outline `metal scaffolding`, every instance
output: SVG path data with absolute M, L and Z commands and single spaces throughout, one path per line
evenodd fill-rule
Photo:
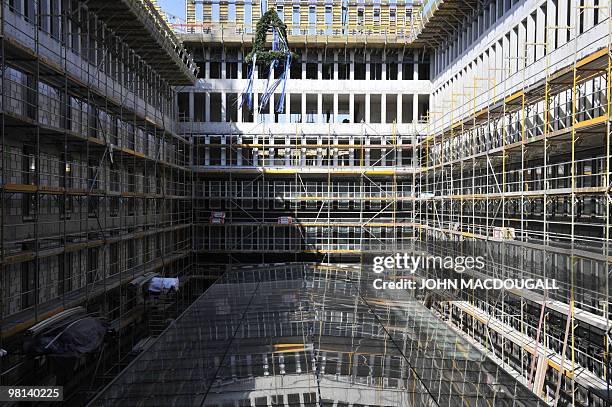
M 418 175 L 415 221 L 418 225 L 421 249 L 428 253 L 485 256 L 486 271 L 474 272 L 471 277 L 526 278 L 556 278 L 560 284 L 560 290 L 506 290 L 497 295 L 481 290 L 440 293 L 437 310 L 503 366 L 518 372 L 533 391 L 554 405 L 609 405 L 609 343 L 610 323 L 609 298 L 611 262 L 609 247 L 610 217 L 610 88 L 612 36 L 609 4 L 574 6 L 571 26 L 547 24 L 545 38 L 523 39 L 521 51 L 500 61 L 491 57 L 489 66 L 465 78 L 462 90 L 456 90 L 437 106 L 443 113 L 430 120 L 428 136 L 418 146 L 421 168 Z M 586 39 L 580 28 L 583 20 L 597 9 L 600 26 Z M 559 31 L 570 33 L 563 48 L 557 44 Z M 537 61 L 542 69 L 537 72 L 531 68 Z
M 327 255 L 341 254 L 359 256 L 361 252 L 387 249 L 391 244 L 408 245 L 412 236 L 413 225 L 411 217 L 414 194 L 412 169 L 414 138 L 405 136 L 377 134 L 366 125 L 362 125 L 362 135 L 346 137 L 330 134 L 324 135 L 308 134 L 286 135 L 270 134 L 227 136 L 194 136 L 194 195 L 195 251 L 202 253 L 256 253 L 262 255 L 284 253 L 313 253 L 324 259 Z M 214 212 L 223 213 L 222 222 L 210 216 Z
M 136 36 L 124 35 L 130 28 L 99 14 L 95 2 L 17 2 L 3 0 L 0 4 L 1 16 L 0 54 L 2 82 L 0 189 L 1 205 L 0 347 L 10 350 L 0 378 L 0 384 L 15 384 L 39 373 L 21 352 L 13 352 L 25 330 L 39 322 L 76 306 L 107 320 L 119 334 L 116 352 L 110 353 L 100 371 L 113 369 L 143 334 L 133 325 L 143 319 L 143 304 L 129 282 L 145 274 L 186 277 L 189 271 L 191 244 L 191 178 L 189 141 L 177 134 L 174 84 L 192 83 L 195 78 L 195 68 L 169 28 L 160 30 L 161 21 L 148 2 L 133 1 L 121 2 L 126 8 L 126 17 L 143 28 Z M 146 47 L 158 49 L 156 54 L 143 52 Z

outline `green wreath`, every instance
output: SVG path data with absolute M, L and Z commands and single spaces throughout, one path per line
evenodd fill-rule
M 281 39 L 287 43 L 286 25 L 278 16 L 275 10 L 271 9 L 266 12 L 258 22 L 256 28 L 255 38 L 252 51 L 245 57 L 245 61 L 250 63 L 255 55 L 257 63 L 261 63 L 267 66 L 271 64 L 274 59 L 279 60 L 279 62 L 284 62 L 287 56 L 285 52 L 279 51 L 266 50 L 265 47 L 268 30 L 271 28 L 276 28 Z M 292 59 L 296 57 L 292 52 Z

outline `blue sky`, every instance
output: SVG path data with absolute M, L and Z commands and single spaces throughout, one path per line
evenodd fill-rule
M 185 0 L 158 0 L 157 2 L 162 8 L 165 11 L 169 14 L 180 18 L 181 19 L 185 19 Z

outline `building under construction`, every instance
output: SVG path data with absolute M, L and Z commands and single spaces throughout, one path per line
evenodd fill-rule
M 612 6 L 608 0 L 375 0 L 369 1 L 185 0 L 186 20 L 172 23 L 150 0 L 82 1 L 2 0 L 1 54 L 2 60 L 2 230 L 0 290 L 0 385 L 63 385 L 71 403 L 95 406 L 300 406 L 612 406 L 610 285 L 611 171 Z M 420 256 L 480 257 L 485 266 L 457 271 L 442 267 L 418 268 L 414 274 L 393 265 L 384 272 L 386 280 L 448 279 L 555 279 L 555 288 L 484 289 L 447 286 L 434 289 L 377 290 L 373 261 L 396 253 Z M 269 9 L 285 24 L 291 63 L 250 63 L 259 22 Z M 106 332 L 86 350 L 55 346 L 84 322 Z M 285 85 L 268 95 L 269 83 L 285 73 Z M 267 47 L 275 47 L 276 35 L 269 34 Z

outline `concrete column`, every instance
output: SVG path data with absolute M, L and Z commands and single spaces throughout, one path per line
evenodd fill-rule
M 537 30 L 535 36 L 535 40 L 537 44 L 535 50 L 535 59 L 537 60 L 541 58 L 545 55 L 546 46 L 545 42 L 546 34 L 546 16 L 544 11 L 542 7 L 538 7 L 536 15 L 536 22 Z
M 338 166 L 338 148 L 333 148 L 333 160 L 332 165 L 334 166 Z M 334 145 L 338 145 L 338 138 L 337 134 L 334 134 L 333 137 L 333 143 Z
M 386 112 L 387 98 L 387 94 L 383 93 L 382 93 L 380 98 L 381 102 L 380 113 L 381 111 L 381 123 L 386 123 Z
M 570 0 L 559 0 L 557 4 L 558 10 L 557 16 L 559 16 L 557 26 L 564 27 L 568 25 L 567 19 L 566 15 Z M 558 48 L 564 44 L 568 41 L 568 33 L 569 29 L 561 28 L 557 29 L 557 39 L 558 37 L 557 48 Z
M 527 47 L 526 43 L 528 40 L 528 32 L 531 18 L 527 18 L 527 27 L 522 23 L 518 24 L 519 29 L 518 38 L 518 53 L 517 57 L 518 65 L 518 70 L 522 70 L 528 63 L 528 59 L 524 59 L 527 55 L 526 48 Z M 531 45 L 528 47 L 534 47 Z
M 301 75 L 301 79 L 304 80 L 306 79 L 306 63 L 308 56 L 308 49 L 305 49 L 304 51 L 302 60 L 301 65 L 302 70 Z
M 385 62 L 387 61 L 386 54 L 383 60 L 381 72 L 381 76 L 382 80 L 386 80 L 387 63 Z
M 226 101 L 227 96 L 226 92 L 221 92 L 221 122 L 225 122 L 226 120 L 226 108 L 227 104 Z
M 207 92 L 205 94 L 205 121 L 208 122 L 210 121 L 210 111 L 211 107 L 210 102 L 210 94 L 211 93 Z
M 370 63 L 371 59 L 370 56 L 371 56 L 370 52 L 366 51 L 365 56 L 366 70 L 365 74 L 365 78 L 366 80 L 370 80 Z
M 418 109 L 418 101 L 419 95 L 417 94 L 413 94 L 413 122 L 416 123 L 417 123 L 419 119 L 418 114 L 419 114 Z
M 349 96 L 349 110 L 350 120 L 348 120 L 352 123 L 354 123 L 355 114 L 354 111 L 355 96 L 354 93 L 350 93 Z
M 259 106 L 259 95 L 256 91 L 253 94 L 253 119 L 254 123 L 260 123 Z
M 518 62 L 517 57 L 518 27 L 516 31 L 514 27 L 510 32 L 509 46 L 507 55 L 509 58 L 508 62 L 511 69 L 505 74 L 507 78 L 508 77 L 517 71 Z M 508 65 L 504 62 L 504 68 Z
M 318 72 L 317 74 L 318 80 L 322 80 L 322 58 L 321 51 L 318 51 L 317 56 L 317 68 Z
M 403 52 L 398 52 L 398 80 L 402 80 L 403 78 L 403 61 L 402 63 Z
M 333 78 L 334 80 L 338 80 L 339 75 L 338 74 L 338 51 L 334 51 L 334 57 L 333 74 Z
M 414 72 L 414 80 L 418 80 L 419 79 L 418 74 L 418 53 L 419 55 L 418 51 L 414 51 L 413 56 L 414 62 L 413 66 Z
M 595 5 L 593 0 L 585 0 L 584 4 L 586 8 L 583 9 L 584 14 L 583 21 L 583 31 L 586 31 L 594 26 L 594 16 L 595 12 L 594 5 Z M 600 1 L 600 16 L 603 12 L 603 5 Z M 606 8 L 610 11 L 610 6 Z
M 365 123 L 370 123 L 370 95 L 371 94 L 367 93 L 365 95 L 365 117 L 364 119 Z
M 301 104 L 301 121 L 302 123 L 306 123 L 306 94 L 304 93 L 302 93 Z
M 569 42 L 575 38 L 577 30 L 578 24 L 576 20 L 576 8 L 579 4 L 579 0 L 569 0 L 569 2 L 568 6 L 570 9 L 570 21 L 569 26 L 574 28 L 569 30 L 571 31 L 570 32 L 569 36 L 567 40 Z
M 396 123 L 402 123 L 402 99 L 403 101 L 402 93 L 398 93 L 397 96 L 397 100 L 396 107 L 397 105 L 396 119 Z
M 205 63 L 205 79 L 210 79 L 210 51 L 211 50 L 207 49 L 204 51 Z
M 194 120 L 194 93 L 195 92 L 191 91 L 189 93 L 189 111 L 188 113 L 189 117 L 189 121 L 193 122 Z
M 242 77 L 242 60 L 244 56 L 242 52 L 243 51 L 238 51 L 238 61 L 237 65 L 238 75 L 238 79 L 241 79 Z
M 526 41 L 524 55 L 526 58 L 525 62 L 528 66 L 533 63 L 535 59 L 536 51 L 538 45 L 535 45 L 536 31 L 541 28 L 536 25 L 537 15 L 535 18 L 528 14 L 527 18 L 527 22 Z
M 556 48 L 555 39 L 555 32 L 559 30 L 551 27 L 556 25 L 555 20 L 556 22 L 557 10 L 557 3 L 550 1 L 552 2 L 547 2 L 546 15 L 546 19 L 547 23 L 551 28 L 549 29 L 545 26 L 545 37 L 548 38 L 548 51 L 552 52 Z
M 333 95 L 333 103 L 334 121 L 337 122 L 338 122 L 338 95 L 339 94 L 335 93 Z
M 226 78 L 226 67 L 225 60 L 226 56 L 225 49 L 222 50 L 221 63 L 221 78 L 227 79 Z
M 317 93 L 317 113 L 315 122 L 318 123 L 323 123 L 322 95 L 321 93 Z
M 349 67 L 350 75 L 350 80 L 354 80 L 354 62 L 355 54 L 354 50 L 351 50 L 350 53 L 350 69 Z

